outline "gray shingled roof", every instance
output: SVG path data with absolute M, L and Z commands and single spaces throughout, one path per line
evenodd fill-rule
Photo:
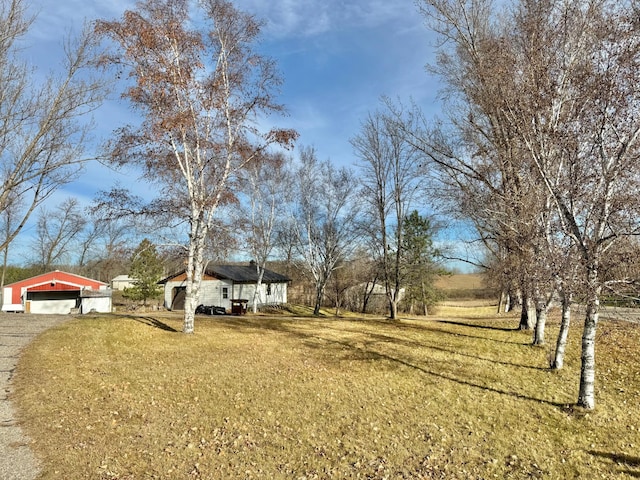
M 257 282 L 258 276 L 256 265 L 215 265 L 207 268 L 206 273 L 212 276 L 223 279 L 229 279 L 236 283 L 253 283 Z M 267 269 L 265 269 L 262 281 L 264 283 L 279 283 L 290 282 L 289 278 L 285 276 Z
M 258 276 L 257 270 L 255 265 L 214 265 L 207 268 L 205 272 L 207 275 L 221 279 L 231 280 L 235 283 L 256 283 Z M 288 277 L 267 269 L 265 269 L 262 281 L 262 283 L 286 283 L 290 281 Z M 173 278 L 184 273 L 185 269 L 158 282 L 158 284 L 165 284 Z

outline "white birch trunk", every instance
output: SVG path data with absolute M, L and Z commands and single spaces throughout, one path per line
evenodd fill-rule
M 265 264 L 260 265 L 262 266 L 256 265 L 258 275 L 252 303 L 252 312 L 255 314 L 258 310 L 258 299 L 261 286 L 265 268 Z
M 571 318 L 571 307 L 572 301 L 570 293 L 563 296 L 562 309 L 562 316 L 560 328 L 558 335 L 554 357 L 550 367 L 555 370 L 559 370 L 563 368 L 564 364 L 564 360 L 569 330 Z
M 535 304 L 536 320 L 534 329 L 533 344 L 536 345 L 543 345 L 545 342 L 545 333 L 548 305 L 546 299 L 538 287 L 536 287 L 535 300 Z
M 186 292 L 183 325 L 183 333 L 190 334 L 194 333 L 195 308 L 197 307 L 196 301 L 197 293 L 194 283 L 195 269 L 195 254 L 192 243 L 189 247 L 188 261 L 186 273 Z
M 595 343 L 596 331 L 599 314 L 599 296 L 601 288 L 598 284 L 598 272 L 597 267 L 591 266 L 588 271 L 589 298 L 587 298 L 586 311 L 586 315 L 582 339 L 581 367 L 579 392 L 577 405 L 587 409 L 591 409 L 595 408 Z
M 529 330 L 533 329 L 537 322 L 537 314 L 534 302 L 529 298 L 527 298 L 526 306 L 527 316 L 527 322 L 526 329 Z
M 546 305 L 536 307 L 536 321 L 534 329 L 534 333 L 533 342 L 534 345 L 543 345 L 545 342 L 545 331 L 547 314 L 547 310 Z
M 507 303 L 507 293 L 503 288 L 500 293 L 500 295 L 498 307 L 497 312 L 499 314 L 508 312 L 507 311 L 506 305 Z
M 186 275 L 186 292 L 184 316 L 183 327 L 183 333 L 190 334 L 194 334 L 195 324 L 195 310 L 199 304 L 200 294 L 200 289 L 204 267 L 204 253 L 206 241 L 207 227 L 205 223 L 199 215 L 195 214 L 192 221 L 190 239 L 188 252 L 188 261 Z

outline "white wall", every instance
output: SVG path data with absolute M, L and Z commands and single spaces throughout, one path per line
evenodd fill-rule
M 200 300 L 199 304 L 224 307 L 229 313 L 231 309 L 231 299 L 234 298 L 233 293 L 233 285 L 231 281 L 225 280 L 207 280 L 202 282 Z M 225 287 L 227 290 L 226 298 L 224 298 L 224 291 Z
M 24 311 L 24 308 L 22 304 L 11 304 L 12 298 L 12 287 L 4 287 L 2 294 L 2 311 Z
M 100 313 L 110 313 L 112 310 L 112 301 L 111 297 L 84 297 L 81 301 L 81 309 L 80 313 L 90 313 L 92 309 Z
M 217 306 L 224 307 L 229 313 L 231 310 L 231 299 L 245 299 L 249 301 L 249 307 L 252 303 L 256 285 L 254 284 L 234 284 L 228 280 L 204 280 L 201 285 L 199 304 L 211 306 Z M 287 283 L 271 283 L 271 295 L 267 295 L 267 284 L 261 284 L 259 294 L 258 305 L 265 304 L 280 304 L 287 303 Z M 173 290 L 176 287 L 185 287 L 185 281 L 175 282 L 170 281 L 165 284 L 164 297 L 164 306 L 170 309 L 172 300 Z M 224 298 L 224 288 L 227 288 L 227 298 Z
M 69 314 L 72 308 L 75 308 L 76 304 L 76 299 L 62 299 L 60 300 L 48 300 L 30 301 L 30 313 L 39 314 Z

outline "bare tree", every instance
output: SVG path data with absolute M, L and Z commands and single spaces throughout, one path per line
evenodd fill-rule
M 419 174 L 423 158 L 419 150 L 407 141 L 405 133 L 399 125 L 398 118 L 405 122 L 408 128 L 413 128 L 411 111 L 406 115 L 399 111 L 386 100 L 387 111 L 380 111 L 369 115 L 362 125 L 360 133 L 350 140 L 360 161 L 362 198 L 367 206 L 366 210 L 368 231 L 377 258 L 381 266 L 382 276 L 389 305 L 390 319 L 396 319 L 405 279 L 402 268 L 403 223 L 413 205 L 419 198 L 422 181 Z
M 276 227 L 278 222 L 284 214 L 285 197 L 284 190 L 289 188 L 290 174 L 287 170 L 286 165 L 287 158 L 281 153 L 275 154 L 265 154 L 263 159 L 248 166 L 244 180 L 247 203 L 240 211 L 242 218 L 239 220 L 245 224 L 247 246 L 255 262 L 258 275 L 252 305 L 253 313 L 257 312 L 260 289 L 266 265 L 275 247 Z
M 589 2 L 548 0 L 542 2 L 523 0 L 503 12 L 504 21 L 499 24 L 492 22 L 491 2 L 472 0 L 466 2 L 432 0 L 422 2 L 425 12 L 435 18 L 440 32 L 457 47 L 441 58 L 448 84 L 469 107 L 469 113 L 479 113 L 489 126 L 488 149 L 479 151 L 481 158 L 490 158 L 486 153 L 497 152 L 495 166 L 503 165 L 505 159 L 521 159 L 518 165 L 534 179 L 532 196 L 509 196 L 510 201 L 527 207 L 522 211 L 527 222 L 513 224 L 521 236 L 528 224 L 535 226 L 530 241 L 524 243 L 532 254 L 523 258 L 535 260 L 535 281 L 530 288 L 538 311 L 544 311 L 548 303 L 543 296 L 555 286 L 562 287 L 563 302 L 571 302 L 577 264 L 563 262 L 563 258 L 574 259 L 571 250 L 579 252 L 587 311 L 582 344 L 582 366 L 578 404 L 587 408 L 594 407 L 595 339 L 599 299 L 604 284 L 598 271 L 606 253 L 619 238 L 638 233 L 637 217 L 638 204 L 634 198 L 639 176 L 637 169 L 639 123 L 636 117 L 640 100 L 636 56 L 638 45 L 637 19 L 631 3 L 600 0 Z M 449 157 L 441 163 L 472 178 L 477 168 L 468 173 L 469 162 L 451 162 Z M 573 247 L 556 240 L 561 233 L 571 239 Z M 478 123 L 471 114 L 465 117 L 469 124 Z
M 55 265 L 64 262 L 70 263 L 70 256 L 74 251 L 75 243 L 85 227 L 87 222 L 75 198 L 69 198 L 52 210 L 41 207 L 39 211 L 35 237 L 33 241 L 33 249 L 38 255 L 36 263 L 43 273 L 48 271 Z
M 77 267 L 81 274 L 95 278 L 101 281 L 108 282 L 118 275 L 126 273 L 129 269 L 129 261 L 130 253 L 146 231 L 133 216 L 124 215 L 122 216 L 114 215 L 111 207 L 118 208 L 117 201 L 109 201 L 102 205 L 97 198 L 94 204 L 85 211 L 86 227 L 79 235 L 77 239 Z
M 314 316 L 319 314 L 327 283 L 342 261 L 348 258 L 350 254 L 357 246 L 358 230 L 355 226 L 358 213 L 356 181 L 352 171 L 345 168 L 335 168 L 329 160 L 322 162 L 318 160 L 314 149 L 308 147 L 301 150 L 300 156 L 301 164 L 295 176 L 293 186 L 295 190 L 293 198 L 293 226 L 297 241 L 296 246 L 298 256 L 313 279 L 315 289 Z
M 499 14 L 490 0 L 471 0 L 463 2 L 445 0 L 421 1 L 422 12 L 430 19 L 432 27 L 444 38 L 437 64 L 433 69 L 447 84 L 447 99 L 451 117 L 448 125 L 438 125 L 430 130 L 426 127 L 416 132 L 406 129 L 410 140 L 430 158 L 442 186 L 440 198 L 450 211 L 471 220 L 483 245 L 500 264 L 492 266 L 504 272 L 501 283 L 507 287 L 516 284 L 523 301 L 520 328 L 533 329 L 533 344 L 544 344 L 546 317 L 558 283 L 555 279 L 563 273 L 557 271 L 555 240 L 559 232 L 558 213 L 553 207 L 553 199 L 539 175 L 520 131 L 521 123 L 514 121 L 512 112 L 522 96 L 520 81 L 519 51 L 515 46 L 514 23 L 506 8 Z
M 524 96 L 512 114 L 521 127 L 521 135 L 544 183 L 552 196 L 563 222 L 564 231 L 574 242 L 583 262 L 586 309 L 586 316 L 582 339 L 581 374 L 578 405 L 591 409 L 595 407 L 595 345 L 600 299 L 604 283 L 600 270 L 605 255 L 620 238 L 639 233 L 637 191 L 639 186 L 640 123 L 637 114 L 640 103 L 640 72 L 637 66 L 637 52 L 640 47 L 640 26 L 637 21 L 637 12 L 626 2 L 601 1 L 581 2 L 547 2 L 544 7 L 525 1 L 519 13 L 529 32 L 545 35 L 552 40 L 533 47 L 533 35 L 526 36 L 529 58 L 522 62 Z
M 40 85 L 32 68 L 20 59 L 17 43 L 29 30 L 34 19 L 26 14 L 26 4 L 21 0 L 11 0 L 0 2 L 0 183 L 0 213 L 12 208 L 13 221 L 0 242 L 1 250 L 14 240 L 36 208 L 58 188 L 76 179 L 83 162 L 89 159 L 83 153 L 92 127 L 87 116 L 102 103 L 105 92 L 105 83 L 101 77 L 92 77 L 90 73 L 95 56 L 95 43 L 92 34 L 86 30 L 77 41 L 67 41 L 64 45 L 65 58 L 59 73 L 50 74 Z M 20 199 L 22 209 L 16 208 L 15 199 Z
M 255 18 L 234 8 L 231 3 L 223 0 L 206 0 L 196 4 L 187 0 L 145 0 L 138 3 L 136 11 L 126 11 L 120 21 L 99 21 L 96 30 L 114 40 L 120 49 L 104 57 L 104 64 L 125 67 L 133 83 L 124 94 L 143 116 L 140 127 L 123 127 L 112 147 L 112 157 L 115 164 L 135 164 L 141 166 L 147 179 L 162 186 L 164 204 L 172 198 L 170 209 L 186 222 L 188 228 L 186 297 L 183 332 L 193 334 L 195 313 L 204 266 L 207 237 L 214 221 L 214 214 L 219 206 L 235 201 L 233 180 L 242 169 L 258 159 L 267 146 L 275 143 L 287 145 L 296 137 L 295 132 L 275 129 L 267 132 L 259 130 L 258 115 L 284 110 L 274 100 L 273 94 L 281 82 L 273 62 L 252 50 L 261 26 Z M 202 26 L 206 31 L 193 29 L 193 25 Z

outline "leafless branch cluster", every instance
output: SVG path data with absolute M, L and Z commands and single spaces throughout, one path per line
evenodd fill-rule
M 21 0 L 13 0 L 0 3 L 0 180 L 2 184 L 0 191 L 0 208 L 5 220 L 0 250 L 5 250 L 23 228 L 34 210 L 58 188 L 76 179 L 87 157 L 84 152 L 85 144 L 90 141 L 91 122 L 89 114 L 101 104 L 106 91 L 105 80 L 92 73 L 97 52 L 95 38 L 91 31 L 85 30 L 77 40 L 67 40 L 64 46 L 65 59 L 60 72 L 49 75 L 39 83 L 32 67 L 22 60 L 17 45 L 19 41 L 29 30 L 34 19 L 27 14 L 25 3 Z
M 535 330 L 534 343 L 544 343 L 544 323 L 551 299 L 558 297 L 564 302 L 563 324 L 553 364 L 561 367 L 571 302 L 578 293 L 586 305 L 579 404 L 588 408 L 594 408 L 595 336 L 601 292 L 607 279 L 601 269 L 621 239 L 638 234 L 639 133 L 640 81 L 637 13 L 632 2 L 591 1 L 521 0 L 500 8 L 488 0 L 422 0 L 419 7 L 442 40 L 438 62 L 432 69 L 446 82 L 451 115 L 450 122 L 409 134 L 417 146 L 426 153 L 446 186 L 451 205 L 463 217 L 471 219 L 492 256 L 497 274 L 505 288 L 522 296 Z

